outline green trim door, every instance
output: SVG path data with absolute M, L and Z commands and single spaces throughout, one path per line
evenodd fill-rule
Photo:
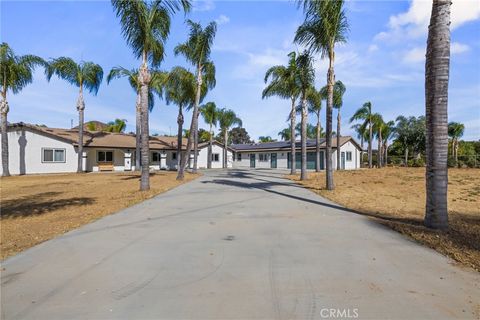
M 271 153 L 270 161 L 271 163 L 271 168 L 277 168 L 277 153 Z
M 256 154 L 252 153 L 250 155 L 250 168 L 255 168 L 255 155 Z

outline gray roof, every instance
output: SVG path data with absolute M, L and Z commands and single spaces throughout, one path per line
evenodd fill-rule
M 289 149 L 292 147 L 290 141 L 277 141 L 275 142 L 260 143 L 244 144 L 233 144 L 230 146 L 233 150 L 238 151 L 268 150 Z M 341 136 L 340 139 L 340 146 L 351 140 L 358 146 L 358 145 L 351 136 Z M 316 139 L 307 139 L 307 148 L 316 148 Z M 320 148 L 326 148 L 326 139 L 321 137 L 320 142 Z M 336 149 L 336 139 L 334 136 L 332 139 L 332 147 Z M 296 149 L 301 148 L 301 142 L 296 140 Z

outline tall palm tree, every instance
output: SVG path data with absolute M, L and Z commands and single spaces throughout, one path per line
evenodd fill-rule
M 286 141 L 291 140 L 291 133 L 292 131 L 290 127 L 286 128 L 285 128 L 280 131 L 279 131 L 277 135 L 279 136 L 282 141 Z
M 139 69 L 138 80 L 140 87 L 141 119 L 141 168 L 140 190 L 150 190 L 149 173 L 149 139 L 148 98 L 150 81 L 152 77 L 149 70 L 149 64 L 154 67 L 159 66 L 164 57 L 164 44 L 170 32 L 171 16 L 173 14 L 181 8 L 186 12 L 190 10 L 191 5 L 189 0 L 182 0 L 178 1 L 168 0 L 158 0 L 150 2 L 143 0 L 132 1 L 128 0 L 111 0 L 112 5 L 117 16 L 119 17 L 123 35 L 127 43 L 132 49 L 136 57 L 141 59 L 141 65 Z
M 458 144 L 459 138 L 463 137 L 465 127 L 462 123 L 454 122 L 450 122 L 448 125 L 448 134 L 449 136 L 452 140 L 452 156 L 454 157 L 455 165 L 459 164 L 458 163 Z
M 130 85 L 137 95 L 135 107 L 136 113 L 136 142 L 135 165 L 135 170 L 140 172 L 141 162 L 141 99 L 140 90 L 141 88 L 139 80 L 139 69 L 133 69 L 129 70 L 125 68 L 121 67 L 113 67 L 110 71 L 106 79 L 108 84 L 114 79 L 124 77 L 128 78 Z M 148 99 L 148 110 L 151 111 L 154 105 L 154 96 L 152 91 L 150 88 Z
M 319 172 L 321 168 L 320 167 L 320 140 L 322 131 L 321 122 L 321 115 L 322 101 L 325 97 L 321 91 L 317 91 L 313 86 L 309 90 L 307 96 L 308 112 L 315 115 L 317 120 L 316 129 L 316 171 Z
M 297 71 L 295 80 L 300 92 L 301 112 L 301 159 L 302 157 L 301 166 L 301 171 L 300 180 L 306 180 L 307 178 L 307 107 L 308 92 L 314 84 L 315 76 L 313 65 L 313 58 L 309 51 L 305 51 L 299 55 L 298 55 L 296 64 L 297 66 Z
M 388 141 L 392 138 L 395 133 L 395 122 L 391 120 L 391 121 L 386 122 L 382 127 L 382 133 L 383 143 L 382 147 L 383 151 L 382 150 L 383 160 L 383 166 L 387 166 L 388 164 Z
M 335 78 L 334 69 L 335 49 L 335 45 L 339 43 L 345 43 L 348 30 L 348 24 L 344 8 L 344 0 L 323 0 L 319 1 L 311 0 L 300 0 L 298 2 L 306 15 L 303 23 L 297 30 L 294 41 L 307 46 L 312 51 L 321 53 L 322 58 L 328 57 L 329 61 L 329 66 L 327 74 L 327 89 L 326 128 L 326 184 L 327 190 L 334 190 L 332 159 L 332 119 L 333 97 Z
M 362 125 L 366 128 L 368 127 L 368 158 L 369 168 L 372 168 L 373 163 L 372 158 L 372 150 L 373 128 L 373 119 L 372 106 L 371 102 L 365 102 L 362 107 L 358 109 L 350 119 L 350 124 L 354 121 L 360 120 L 364 121 Z
M 375 136 L 377 139 L 378 144 L 377 149 L 377 166 L 379 169 L 382 165 L 382 148 L 383 142 L 382 131 L 383 133 L 385 123 L 381 114 L 377 113 L 376 113 L 372 115 L 373 123 L 373 129 L 375 132 Z
M 448 181 L 448 168 L 447 164 L 448 152 L 448 89 L 450 58 L 450 0 L 437 0 L 433 2 L 427 42 L 425 73 L 426 117 L 426 205 L 425 226 L 433 228 L 448 229 L 448 212 L 447 203 Z
M 413 132 L 412 127 L 415 121 L 415 117 L 410 117 L 408 118 L 404 116 L 398 116 L 395 121 L 396 121 L 395 131 L 396 133 L 397 139 L 401 144 L 404 150 L 404 162 L 405 166 L 408 166 L 408 156 L 410 144 L 411 137 Z
M 219 112 L 214 102 L 209 102 L 204 105 L 200 107 L 200 113 L 201 113 L 203 117 L 205 122 L 208 123 L 209 127 L 209 140 L 208 153 L 207 168 L 210 169 L 211 167 L 212 160 L 212 156 L 213 134 L 214 136 L 213 130 L 213 126 L 217 126 L 219 116 Z
M 77 63 L 69 57 L 60 57 L 49 62 L 46 71 L 48 82 L 54 74 L 60 78 L 77 87 L 78 87 L 79 91 L 76 108 L 79 114 L 78 139 L 78 165 L 77 172 L 82 172 L 83 152 L 84 111 L 85 105 L 83 94 L 84 88 L 96 96 L 103 78 L 103 70 L 100 65 L 90 62 L 83 62 Z
M 45 63 L 43 59 L 34 55 L 29 55 L 17 56 L 9 46 L 7 43 L 3 42 L 0 46 L 0 81 L 1 95 L 2 95 L 0 103 L 1 129 L 2 169 L 2 176 L 10 176 L 9 167 L 8 131 L 8 124 L 7 117 L 9 110 L 9 105 L 7 99 L 7 93 L 9 90 L 14 94 L 19 93 L 24 87 L 32 82 L 33 78 L 33 72 L 36 66 L 40 65 L 45 67 Z
M 223 168 L 227 168 L 228 165 L 227 160 L 228 137 L 228 133 L 231 127 L 235 125 L 242 126 L 242 120 L 237 116 L 233 110 L 223 108 L 218 111 L 218 120 L 221 131 L 223 135 L 224 145 Z
M 361 139 L 360 163 L 360 165 L 363 161 L 364 140 L 368 140 L 368 131 L 366 127 L 366 123 L 361 124 L 359 123 L 356 124 L 351 126 L 352 130 L 353 128 L 357 135 L 357 138 Z
M 124 132 L 126 128 L 126 124 L 127 120 L 125 119 L 118 119 L 118 118 L 113 121 L 109 122 L 107 128 L 104 130 L 107 132 L 120 133 Z
M 210 58 L 211 49 L 218 25 L 214 22 L 210 22 L 204 29 L 201 25 L 190 20 L 187 20 L 187 23 L 190 28 L 189 38 L 185 43 L 177 45 L 174 50 L 175 55 L 182 54 L 188 62 L 195 66 L 196 72 L 196 95 L 193 110 L 192 121 L 190 129 L 190 136 L 187 143 L 186 153 L 188 156 L 183 160 L 186 164 L 186 159 L 190 155 L 193 143 L 194 158 L 193 171 L 195 173 L 197 169 L 198 149 L 198 123 L 199 107 L 201 96 L 203 79 L 205 75 L 209 74 L 214 76 L 215 72 L 215 67 Z M 184 169 L 185 165 L 182 165 L 177 176 L 177 180 L 183 180 L 184 174 Z M 212 89 L 215 85 L 215 81 L 211 81 L 209 89 Z
M 300 93 L 299 89 L 296 82 L 297 64 L 296 65 L 297 59 L 295 51 L 288 54 L 289 61 L 287 66 L 274 66 L 267 70 L 264 80 L 268 84 L 262 93 L 262 99 L 273 96 L 277 96 L 286 99 L 290 99 L 291 103 L 291 107 L 289 119 L 290 119 L 290 126 L 291 154 L 290 161 L 291 175 L 296 174 L 296 137 L 295 133 L 296 121 L 296 101 Z

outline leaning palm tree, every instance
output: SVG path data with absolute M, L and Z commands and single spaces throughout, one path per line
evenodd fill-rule
M 321 124 L 321 115 L 322 101 L 325 97 L 321 91 L 317 91 L 312 85 L 307 94 L 308 113 L 316 115 L 317 124 L 316 125 L 316 171 L 319 172 L 321 168 L 320 167 L 320 141 L 322 129 Z
M 334 70 L 335 46 L 338 43 L 345 43 L 348 29 L 348 24 L 344 9 L 344 0 L 324 0 L 320 1 L 308 0 L 299 0 L 298 2 L 306 15 L 303 23 L 297 30 L 295 37 L 295 42 L 305 45 L 314 52 L 320 52 L 322 57 L 328 57 L 329 61 L 329 66 L 327 76 L 327 89 L 326 126 L 326 184 L 327 190 L 334 190 L 332 159 L 332 114 L 335 77 Z
M 302 54 L 298 55 L 296 64 L 298 69 L 296 74 L 295 81 L 300 92 L 301 112 L 301 171 L 300 180 L 307 180 L 307 108 L 308 93 L 314 83 L 315 75 L 313 65 L 313 59 L 311 55 L 308 51 L 304 51 Z
M 228 133 L 231 127 L 235 125 L 242 126 L 242 120 L 237 116 L 233 110 L 223 108 L 218 111 L 218 120 L 221 132 L 223 135 L 224 145 L 223 168 L 227 168 L 228 165 L 227 160 L 228 137 Z
M 215 102 L 209 102 L 204 105 L 200 107 L 200 112 L 203 116 L 204 120 L 209 126 L 209 142 L 208 151 L 207 168 L 210 169 L 212 162 L 212 156 L 213 134 L 214 136 L 213 130 L 213 126 L 217 126 L 218 119 L 219 115 L 219 111 L 216 106 Z
M 362 107 L 358 109 L 350 119 L 350 123 L 360 120 L 363 121 L 362 127 L 363 125 L 366 129 L 368 126 L 368 158 L 369 168 L 372 168 L 373 163 L 372 160 L 372 150 L 373 128 L 373 119 L 372 106 L 371 102 L 365 102 Z
M 103 78 L 103 70 L 100 65 L 90 62 L 83 62 L 77 63 L 69 57 L 60 57 L 49 62 L 46 71 L 48 82 L 54 74 L 60 78 L 77 87 L 78 87 L 79 91 L 76 108 L 79 114 L 78 139 L 78 165 L 77 172 L 82 172 L 83 152 L 84 111 L 85 105 L 83 94 L 84 89 L 96 95 L 98 91 Z
M 117 133 L 121 133 L 125 131 L 126 127 L 126 124 L 127 120 L 125 119 L 118 119 L 118 118 L 113 121 L 110 122 L 106 125 L 108 125 L 105 130 L 107 132 Z
M 194 160 L 192 171 L 195 173 L 197 169 L 198 149 L 198 124 L 199 106 L 201 98 L 203 79 L 206 75 L 215 76 L 215 67 L 210 58 L 211 49 L 218 25 L 214 22 L 210 22 L 204 29 L 201 25 L 190 20 L 187 20 L 187 23 L 190 28 L 189 38 L 185 43 L 177 45 L 174 50 L 175 55 L 182 54 L 188 62 L 195 66 L 196 72 L 196 93 L 190 130 L 190 136 L 187 143 L 186 154 L 190 155 L 193 142 Z M 177 180 L 183 180 L 184 174 L 184 168 L 186 163 L 187 155 L 184 159 L 177 176 Z M 215 81 L 212 81 L 207 89 L 212 89 L 215 85 Z
M 43 59 L 37 56 L 31 55 L 17 56 L 9 46 L 7 43 L 3 42 L 0 46 L 0 85 L 2 97 L 0 102 L 1 130 L 2 168 L 2 176 L 10 176 L 9 167 L 8 131 L 8 125 L 7 116 L 9 111 L 9 107 L 7 99 L 7 93 L 9 90 L 14 94 L 19 93 L 24 87 L 32 82 L 33 78 L 33 72 L 36 66 L 40 65 L 45 67 L 45 63 Z
M 448 125 L 448 134 L 449 136 L 452 140 L 452 156 L 454 157 L 455 165 L 459 164 L 458 163 L 458 144 L 459 138 L 463 137 L 465 127 L 462 123 L 454 122 L 450 122 Z
M 448 172 L 447 162 L 448 154 L 448 90 L 450 55 L 450 0 L 437 0 L 433 2 L 427 42 L 425 73 L 426 117 L 426 205 L 425 226 L 433 228 L 448 229 L 448 210 L 447 206 Z
M 132 48 L 134 53 L 137 58 L 141 58 L 141 65 L 139 69 L 138 80 L 140 87 L 141 117 L 141 168 L 140 190 L 150 190 L 149 173 L 149 137 L 148 100 L 149 86 L 152 77 L 149 70 L 149 64 L 154 67 L 159 66 L 164 57 L 164 44 L 170 31 L 171 15 L 181 8 L 186 12 L 190 10 L 190 0 L 185 0 L 175 1 L 171 0 L 147 2 L 143 0 L 132 1 L 128 0 L 111 0 L 111 2 L 116 14 L 120 19 L 122 33 L 128 44 Z
M 273 96 L 277 96 L 286 99 L 290 99 L 291 103 L 291 107 L 289 119 L 290 119 L 290 126 L 291 154 L 290 161 L 291 175 L 296 174 L 296 137 L 295 133 L 296 121 L 296 102 L 300 92 L 296 82 L 297 64 L 296 52 L 292 52 L 288 54 L 289 61 L 287 66 L 274 66 L 267 70 L 264 80 L 268 84 L 262 93 L 262 99 Z

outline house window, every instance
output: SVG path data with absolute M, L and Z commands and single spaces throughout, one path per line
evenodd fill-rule
M 268 160 L 268 154 L 260 153 L 259 156 L 259 161 L 262 162 L 267 162 Z
M 176 160 L 177 158 L 177 154 L 178 153 L 174 152 L 172 154 L 172 160 Z
M 97 162 L 113 162 L 113 151 L 98 151 L 97 156 Z
M 242 160 L 242 156 L 241 153 L 237 153 L 237 161 L 241 161 Z
M 43 162 L 56 163 L 64 163 L 65 161 L 65 149 L 64 149 L 43 148 L 42 151 L 42 160 Z
M 352 161 L 352 152 L 346 152 L 346 160 L 348 161 Z
M 219 162 L 219 154 L 217 153 L 213 153 L 212 156 L 212 161 L 215 162 Z
M 156 152 L 152 152 L 152 162 L 160 162 L 161 156 L 160 158 L 160 153 Z

